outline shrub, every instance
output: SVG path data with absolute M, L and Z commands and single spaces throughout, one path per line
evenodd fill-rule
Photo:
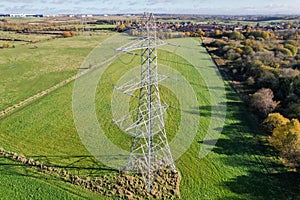
M 221 39 L 226 42 L 228 42 L 229 41 L 228 37 L 223 36 Z
M 122 24 L 120 24 L 117 28 L 118 32 L 122 32 L 126 30 L 127 27 L 126 26 L 123 22 Z
M 294 46 L 298 46 L 298 44 L 297 40 L 288 40 L 283 43 L 288 44 L 290 44 Z
M 226 58 L 230 60 L 235 60 L 239 58 L 240 57 L 242 56 L 233 49 L 231 49 L 227 51 L 225 55 L 225 59 Z
M 63 33 L 63 37 L 73 37 L 74 35 L 73 36 L 72 32 L 67 31 Z
M 260 30 L 256 31 L 251 31 L 247 32 L 247 36 L 250 40 L 250 36 L 252 40 L 252 37 L 257 39 L 261 38 L 265 40 L 268 39 L 269 39 L 269 32 L 265 31 L 261 31 Z
M 288 68 L 282 68 L 284 69 L 280 69 L 280 75 L 285 78 L 293 78 L 299 75 L 300 73 L 300 71 L 296 69 Z
M 222 31 L 217 29 L 217 31 L 216 29 L 214 35 L 217 36 L 221 36 L 222 35 Z
M 289 122 L 281 126 L 276 127 L 273 131 L 272 135 L 269 139 L 270 144 L 277 149 L 280 153 L 282 158 L 286 160 L 288 163 L 288 165 L 293 167 L 298 168 L 300 167 L 300 124 L 298 120 L 294 119 Z
M 237 53 L 241 55 L 242 53 L 243 55 L 243 50 L 239 47 L 238 46 L 235 50 Z
M 259 52 L 255 54 L 255 59 L 258 60 L 263 61 L 261 62 L 265 65 L 271 66 L 275 68 L 278 67 L 277 62 L 277 60 L 273 52 Z
M 284 111 L 284 112 L 286 115 L 287 116 L 291 118 L 296 118 L 300 119 L 300 100 L 299 100 L 295 102 L 290 102 L 287 106 L 287 107 Z M 296 96 L 297 99 L 300 97 Z
M 299 96 L 300 96 L 300 75 L 297 76 L 293 79 L 294 93 Z
M 249 86 L 253 86 L 255 83 L 255 79 L 251 76 L 247 79 L 247 83 Z
M 277 107 L 278 103 L 278 102 L 273 101 L 274 95 L 272 90 L 268 88 L 262 88 L 252 95 L 250 97 L 250 108 L 252 108 L 255 112 L 264 117 L 268 115 L 270 113 Z
M 270 113 L 267 118 L 263 121 L 263 124 L 262 124 L 265 131 L 269 134 L 271 134 L 275 128 L 279 127 L 288 123 L 290 120 L 286 118 L 279 113 Z
M 220 40 L 216 40 L 212 42 L 211 41 L 210 46 L 214 47 L 218 47 L 219 48 L 225 46 L 226 43 L 224 41 Z
M 244 40 L 245 38 L 243 34 L 237 31 L 232 31 L 234 32 L 229 32 L 228 34 L 228 38 L 232 39 L 233 40 Z
M 291 56 L 294 56 L 292 57 L 296 56 L 297 52 L 298 52 L 298 48 L 290 44 L 285 44 L 285 48 L 289 50 L 290 50 L 291 54 Z
M 253 51 L 252 47 L 247 45 L 246 47 L 245 45 L 242 49 L 244 54 L 247 55 L 254 53 L 253 52 Z
M 287 56 L 293 56 L 292 52 L 288 49 L 287 48 L 284 48 L 280 49 L 280 52 Z
M 279 81 L 275 74 L 270 71 L 271 70 L 262 69 L 257 77 L 256 85 L 259 87 L 268 87 L 274 90 L 275 88 L 277 90 L 279 85 Z
M 76 35 L 76 33 L 74 32 L 70 32 L 72 37 Z
M 10 46 L 10 44 L 8 43 L 3 43 L 2 48 L 9 48 Z
M 189 32 L 185 32 L 185 36 L 190 37 L 191 35 L 191 33 Z

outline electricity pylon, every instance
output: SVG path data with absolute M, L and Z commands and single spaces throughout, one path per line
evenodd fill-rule
M 149 193 L 151 190 L 151 186 L 157 171 L 165 167 L 171 168 L 174 171 L 176 171 L 166 135 L 164 116 L 167 106 L 161 104 L 161 100 L 158 83 L 168 77 L 158 74 L 157 47 L 167 44 L 167 43 L 159 39 L 156 32 L 156 25 L 153 14 L 145 13 L 144 20 L 140 25 L 141 31 L 141 37 L 137 40 L 117 49 L 117 50 L 134 54 L 132 51 L 139 50 L 141 51 L 141 69 L 140 78 L 137 82 L 131 81 L 121 86 L 115 88 L 126 94 L 133 96 L 135 91 L 139 90 L 137 109 L 133 111 L 122 119 L 114 122 L 122 129 L 133 136 L 129 159 L 124 169 L 127 171 L 131 171 L 143 174 L 143 175 L 147 181 L 147 189 Z

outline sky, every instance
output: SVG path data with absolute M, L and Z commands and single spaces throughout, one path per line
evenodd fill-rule
M 300 14 L 300 0 L 81 0 L 83 1 L 77 0 L 0 0 L 0 13 L 3 14 L 15 13 L 32 14 L 125 14 L 151 12 L 156 13 L 179 14 L 203 14 L 226 15 L 249 15 L 262 14 L 266 15 L 285 14 Z

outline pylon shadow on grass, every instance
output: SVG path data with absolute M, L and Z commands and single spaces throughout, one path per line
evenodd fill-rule
M 95 176 L 101 176 L 104 174 L 114 172 L 118 172 L 120 171 L 106 166 L 99 162 L 96 158 L 92 156 L 82 155 L 77 155 L 55 156 L 46 156 L 42 155 L 38 156 L 36 155 L 34 156 L 27 156 L 27 157 L 43 163 L 45 166 L 69 171 L 75 175 L 79 175 L 81 174 L 90 176 L 94 177 Z M 25 164 L 20 163 L 9 158 L 2 158 L 10 161 L 8 162 L 0 162 L 0 166 L 4 166 L 5 170 L 2 170 L 8 173 L 10 169 L 18 167 L 24 167 L 25 170 L 27 166 L 28 167 L 32 167 Z M 115 155 L 110 157 L 112 159 L 117 159 L 119 155 Z M 29 176 L 28 174 L 24 174 L 24 176 Z M 14 170 L 12 174 L 16 174 Z M 1 174 L 3 174 L 1 171 L 1 167 L 0 170 Z M 60 162 L 54 162 L 59 161 Z
M 46 156 L 40 155 L 42 156 L 29 156 L 32 158 L 36 160 L 40 160 L 44 162 L 48 165 L 47 166 L 60 168 L 84 170 L 92 170 L 111 171 L 115 171 L 117 172 L 118 170 L 111 168 L 109 168 L 99 162 L 94 156 L 82 155 L 69 155 L 63 156 L 57 155 L 44 155 Z M 52 164 L 53 160 L 57 160 L 64 161 L 62 160 L 70 161 L 65 164 Z M 124 156 L 119 155 L 108 155 L 104 157 L 109 157 L 109 159 L 121 159 L 119 158 Z M 85 164 L 84 166 L 80 166 L 81 163 L 85 163 Z M 90 165 L 86 165 L 88 163 Z

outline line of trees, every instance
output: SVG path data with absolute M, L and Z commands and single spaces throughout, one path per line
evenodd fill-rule
M 259 30 L 237 31 L 226 31 L 228 32 L 217 31 L 211 36 L 213 39 L 207 40 L 206 45 L 212 56 L 220 66 L 221 71 L 226 74 L 233 83 L 239 83 L 239 91 L 251 110 L 256 114 L 263 125 L 263 129 L 270 137 L 270 143 L 280 154 L 282 159 L 285 164 L 299 170 L 300 166 L 300 100 L 300 42 L 299 31 L 295 30 L 288 29 L 276 32 Z

